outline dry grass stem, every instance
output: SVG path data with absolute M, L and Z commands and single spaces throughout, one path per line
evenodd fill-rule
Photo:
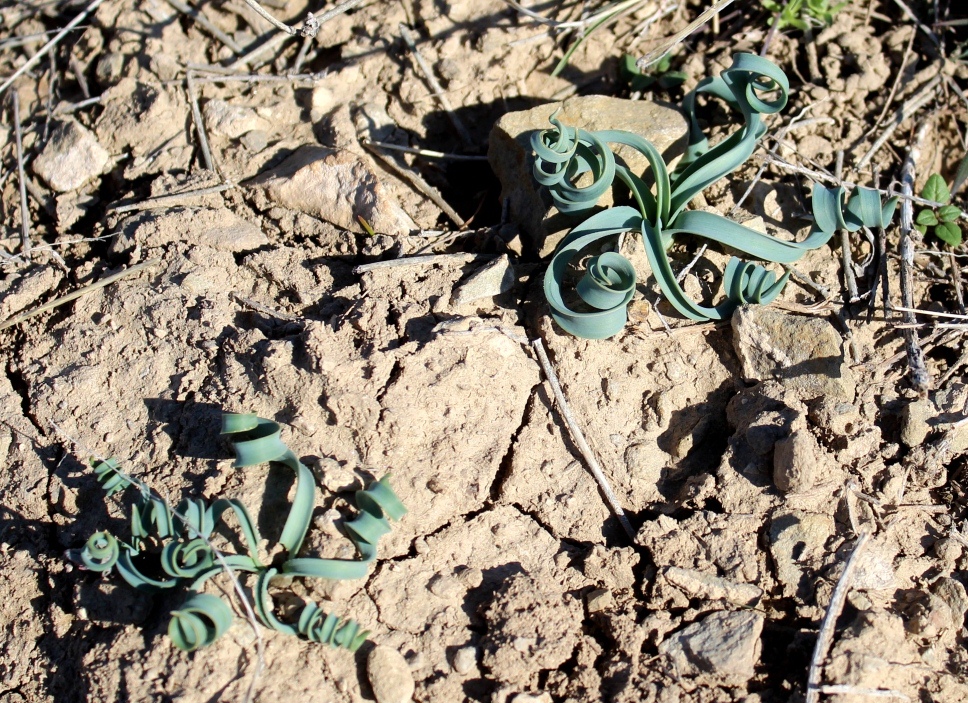
M 393 268 L 403 266 L 427 266 L 439 264 L 463 263 L 488 260 L 496 258 L 492 255 L 465 253 L 456 253 L 452 254 L 439 254 L 422 256 L 404 257 L 383 261 L 374 262 L 357 266 L 353 269 L 353 273 L 357 275 L 379 269 Z
M 118 214 L 160 208 L 165 208 L 183 203 L 187 200 L 213 194 L 220 193 L 235 188 L 236 184 L 228 181 L 219 185 L 149 198 L 145 200 L 125 205 L 113 205 L 108 207 L 108 214 Z
M 895 3 L 904 13 L 920 30 L 928 36 L 937 47 L 941 48 L 941 43 L 938 37 L 932 29 L 920 21 L 916 14 L 911 9 L 903 0 L 894 0 Z
M 424 178 L 411 169 L 405 168 L 392 159 L 380 152 L 372 143 L 364 141 L 360 143 L 383 164 L 398 176 L 408 182 L 420 193 L 437 205 L 458 228 L 464 228 L 466 224 L 464 220 Z
M 473 142 L 468 131 L 454 110 L 442 87 L 437 80 L 432 70 L 419 51 L 414 38 L 408 27 L 401 23 L 399 27 L 400 34 L 410 51 L 416 64 L 426 80 L 434 95 L 447 115 L 462 142 L 467 147 L 473 146 Z
M 636 64 L 639 70 L 644 71 L 657 62 L 666 54 L 690 35 L 712 19 L 714 15 L 720 12 L 731 4 L 734 0 L 720 0 L 705 10 L 696 19 L 681 30 L 663 41 L 658 47 L 637 60 Z
M 130 267 L 74 291 L 43 304 L 27 312 L 19 314 L 0 324 L 0 331 L 21 323 L 38 315 L 81 297 L 93 291 L 107 286 L 117 281 L 160 263 L 161 258 L 155 258 Z
M 826 658 L 832 643 L 836 621 L 842 611 L 858 561 L 859 557 L 872 534 L 864 529 L 860 534 L 835 588 L 821 625 L 808 672 L 807 689 L 804 703 L 818 703 L 821 691 L 819 682 L 822 665 Z
M 242 53 L 242 47 L 230 36 L 213 23 L 199 10 L 179 0 L 167 0 L 168 4 L 178 11 L 190 17 L 203 29 L 230 49 L 234 53 L 238 54 Z
M 604 474 L 594 454 L 590 448 L 564 396 L 554 369 L 549 360 L 540 337 L 530 343 L 537 355 L 540 364 L 553 391 L 558 409 L 568 428 L 571 435 L 611 509 L 629 537 L 634 543 L 636 535 L 621 506 L 607 478 Z
M 910 200 L 904 200 L 901 205 L 899 254 L 900 252 L 900 281 L 902 306 L 910 309 L 915 307 L 913 293 L 913 254 L 916 244 L 920 242 L 920 234 L 913 227 L 913 207 Z M 931 386 L 931 379 L 925 364 L 924 353 L 920 346 L 917 329 L 908 328 L 902 331 L 904 338 L 912 385 L 920 394 L 925 395 Z M 925 121 L 920 127 L 902 165 L 901 184 L 902 191 L 909 195 L 913 194 L 915 179 L 915 167 L 920 154 L 920 150 L 931 124 Z M 904 322 L 912 324 L 917 322 L 913 313 L 906 311 L 903 315 Z
M 88 6 L 61 30 L 39 50 L 22 65 L 2 84 L 0 84 L 0 95 L 19 77 L 31 69 L 59 43 L 74 28 L 79 24 L 101 4 L 105 0 L 94 0 Z
M 197 92 L 195 86 L 195 77 L 193 71 L 187 71 L 186 76 L 186 87 L 191 106 L 193 122 L 195 126 L 204 165 L 207 170 L 219 173 L 214 165 L 212 154 L 210 150 L 203 119 L 199 106 Z
M 898 691 L 887 689 L 878 689 L 864 688 L 846 685 L 828 685 L 819 687 L 819 691 L 826 695 L 855 696 L 876 697 L 894 699 L 905 701 L 911 701 L 910 697 Z
M 26 180 L 24 166 L 21 123 L 19 114 L 20 110 L 19 95 L 17 91 L 12 92 L 12 108 L 15 137 L 15 145 L 18 175 L 21 222 L 22 255 L 29 258 L 31 246 L 29 225 L 30 221 L 30 214 L 27 199 Z
M 894 119 L 888 127 L 878 138 L 869 150 L 856 164 L 854 171 L 859 172 L 866 166 L 881 147 L 891 138 L 898 127 L 906 120 L 915 114 L 936 97 L 937 89 L 940 85 L 942 79 L 940 73 L 927 82 L 909 99 L 896 111 Z
M 444 159 L 458 161 L 487 161 L 487 156 L 479 155 L 467 155 L 446 153 L 437 151 L 410 147 L 376 141 L 364 138 L 360 140 L 363 145 L 371 145 L 382 149 L 407 153 L 418 155 L 430 158 Z

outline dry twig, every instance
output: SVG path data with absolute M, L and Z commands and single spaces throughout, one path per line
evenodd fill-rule
M 12 94 L 12 104 L 13 120 L 15 131 L 15 144 L 18 173 L 21 221 L 22 253 L 24 257 L 29 257 L 31 247 L 29 226 L 30 220 L 29 206 L 27 201 L 26 182 L 24 166 L 21 123 L 19 114 L 20 110 L 19 95 L 15 90 Z
M 566 401 L 553 367 L 548 358 L 543 344 L 540 337 L 531 342 L 548 381 L 552 388 L 560 414 L 565 421 L 573 438 L 611 509 L 629 537 L 634 542 L 636 535 L 607 479 L 586 440 Z
M 818 703 L 820 692 L 819 680 L 822 666 L 832 643 L 836 621 L 842 611 L 858 561 L 858 559 L 870 537 L 870 532 L 864 530 L 859 535 L 857 541 L 834 590 L 820 629 L 808 672 L 807 689 L 804 703 Z
M 86 8 L 61 30 L 46 44 L 35 54 L 31 57 L 10 76 L 0 87 L 0 95 L 19 77 L 31 69 L 49 52 L 74 28 L 79 24 L 101 4 L 105 0 L 94 0 Z
M 903 307 L 914 308 L 913 289 L 913 262 L 915 245 L 920 238 L 913 226 L 913 207 L 910 200 L 904 200 L 901 205 L 900 239 L 899 250 L 901 260 L 900 271 L 901 298 Z M 931 379 L 926 367 L 923 352 L 920 346 L 917 330 L 913 328 L 908 328 L 901 331 L 904 337 L 912 385 L 920 394 L 925 395 L 931 387 Z M 923 141 L 930 126 L 930 122 L 924 122 L 918 130 L 913 143 L 908 152 L 902 167 L 902 191 L 909 195 L 913 193 L 915 178 L 914 171 Z M 906 323 L 917 323 L 913 313 L 905 312 L 903 318 Z
M 81 297 L 93 291 L 104 287 L 159 263 L 161 258 L 155 258 L 130 267 L 93 283 L 41 305 L 29 311 L 15 316 L 0 324 L 0 330 L 19 324 L 40 314 Z

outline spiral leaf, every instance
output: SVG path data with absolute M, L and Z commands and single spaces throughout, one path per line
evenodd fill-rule
M 92 571 L 106 571 L 114 567 L 125 581 L 140 591 L 151 593 L 190 581 L 191 598 L 172 614 L 168 632 L 176 647 L 188 652 L 212 643 L 232 624 L 232 612 L 222 599 L 199 592 L 207 580 L 229 570 L 256 573 L 255 610 L 262 622 L 275 630 L 355 651 L 367 637 L 354 620 L 341 621 L 310 602 L 301 613 L 298 627 L 278 620 L 273 612 L 268 586 L 280 572 L 261 563 L 258 554 L 260 538 L 254 521 L 245 506 L 235 499 L 218 499 L 209 505 L 198 499 L 184 499 L 173 511 L 164 500 L 151 495 L 147 488 L 124 475 L 115 460 L 105 460 L 92 466 L 108 496 L 136 485 L 140 490 L 132 507 L 130 542 L 121 541 L 105 531 L 92 535 L 82 549 L 70 551 L 70 556 Z M 407 511 L 390 486 L 388 475 L 355 494 L 359 514 L 345 526 L 347 534 L 358 550 L 359 559 L 297 558 L 312 516 L 315 486 L 312 474 L 281 441 L 279 424 L 249 414 L 224 414 L 223 433 L 233 435 L 237 468 L 274 460 L 296 472 L 296 493 L 280 539 L 290 558 L 283 565 L 284 575 L 339 579 L 365 577 L 370 563 L 375 559 L 378 539 L 390 530 L 389 520 L 399 520 Z M 208 540 L 228 511 L 235 515 L 248 554 L 223 554 L 215 552 Z
M 194 593 L 179 609 L 172 612 L 168 630 L 169 637 L 176 646 L 183 651 L 190 652 L 213 643 L 217 639 L 230 627 L 233 620 L 232 611 L 222 599 L 210 594 Z
M 562 125 L 556 113 L 550 118 L 552 128 L 531 137 L 535 156 L 534 175 L 537 182 L 547 187 L 558 209 L 566 213 L 591 212 L 616 178 L 629 190 L 637 207 L 619 206 L 592 214 L 565 237 L 557 248 L 545 276 L 544 289 L 555 321 L 565 330 L 577 336 L 594 339 L 612 336 L 622 330 L 627 320 L 626 307 L 633 297 L 636 277 L 630 262 L 612 251 L 592 256 L 576 291 L 585 309 L 573 309 L 566 303 L 562 288 L 569 270 L 585 249 L 593 245 L 600 251 L 605 239 L 629 231 L 641 233 L 652 272 L 666 298 L 683 315 L 694 320 L 723 319 L 738 305 L 771 302 L 784 288 L 790 273 L 778 276 L 761 265 L 732 258 L 722 276 L 727 300 L 711 308 L 693 302 L 680 287 L 666 252 L 674 240 L 683 236 L 704 238 L 769 262 L 791 265 L 807 251 L 823 246 L 838 228 L 883 227 L 893 218 L 895 199 L 882 206 L 877 192 L 859 187 L 844 204 L 842 189 L 830 190 L 816 185 L 814 193 L 815 226 L 803 242 L 784 241 L 743 226 L 714 213 L 684 210 L 691 200 L 705 188 L 734 171 L 748 159 L 766 130 L 761 116 L 778 112 L 786 106 L 790 82 L 781 69 L 763 57 L 740 53 L 720 76 L 704 79 L 682 102 L 690 125 L 688 150 L 671 175 L 655 146 L 638 135 L 615 130 L 591 132 Z M 704 94 L 721 99 L 743 116 L 743 126 L 711 148 L 699 125 L 696 109 L 697 98 Z M 609 144 L 623 145 L 639 151 L 648 161 L 654 188 L 646 187 L 646 174 L 633 173 L 615 159 Z M 587 172 L 593 181 L 582 188 L 575 184 Z
M 85 568 L 91 571 L 102 572 L 111 569 L 116 563 L 120 555 L 120 549 L 117 539 L 106 531 L 96 532 L 91 536 L 79 554 L 79 558 Z

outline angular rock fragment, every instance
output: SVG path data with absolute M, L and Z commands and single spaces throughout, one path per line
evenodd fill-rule
M 33 162 L 33 170 L 55 191 L 63 193 L 75 190 L 101 175 L 110 160 L 108 152 L 102 147 L 93 133 L 81 125 L 76 120 L 70 119 L 55 126 L 47 143 L 41 152 Z
M 801 317 L 760 306 L 744 306 L 736 310 L 732 316 L 733 344 L 742 365 L 742 375 L 749 380 L 763 380 L 775 378 L 806 400 L 824 396 L 852 400 L 855 394 L 855 378 L 845 362 L 841 337 L 827 320 Z
M 503 255 L 474 273 L 465 281 L 458 286 L 453 294 L 452 305 L 462 305 L 510 291 L 515 283 L 515 276 L 514 269 L 507 256 Z
M 505 114 L 493 128 L 490 135 L 488 157 L 492 168 L 502 184 L 501 200 L 509 199 L 511 218 L 520 224 L 523 234 L 542 257 L 552 252 L 567 230 L 582 219 L 565 218 L 554 208 L 548 193 L 541 193 L 532 175 L 534 158 L 530 142 L 532 134 L 550 127 L 549 117 L 558 109 L 558 117 L 565 125 L 590 130 L 616 129 L 630 131 L 651 141 L 668 162 L 684 151 L 687 126 L 685 119 L 678 111 L 652 103 L 601 96 L 581 96 L 567 99 L 563 102 L 545 104 L 528 110 Z M 636 151 L 623 147 L 616 152 L 636 174 L 640 175 L 649 167 L 646 159 Z M 606 205 L 612 203 L 612 196 L 607 193 L 601 202 Z
M 271 127 L 269 121 L 259 115 L 253 108 L 234 105 L 218 99 L 214 99 L 207 102 L 203 109 L 205 125 L 211 135 L 227 137 L 231 139 L 236 139 L 247 133 L 257 130 L 268 131 Z
M 270 200 L 284 207 L 325 220 L 341 228 L 357 232 L 364 231 L 357 218 L 363 217 L 375 231 L 382 234 L 403 235 L 417 228 L 416 224 L 388 195 L 377 177 L 361 159 L 348 151 L 331 149 L 319 146 L 303 146 L 277 167 L 259 176 L 248 184 L 263 189 Z
M 774 483 L 778 489 L 786 493 L 804 492 L 813 487 L 822 471 L 822 466 L 818 463 L 822 455 L 816 441 L 807 430 L 794 431 L 790 436 L 776 442 L 774 449 L 774 466 L 773 473 Z
M 659 651 L 671 658 L 679 673 L 687 675 L 711 674 L 727 685 L 741 685 L 752 679 L 761 648 L 760 636 L 764 625 L 764 618 L 760 613 L 749 611 L 734 612 L 716 612 L 674 634 L 659 646 Z

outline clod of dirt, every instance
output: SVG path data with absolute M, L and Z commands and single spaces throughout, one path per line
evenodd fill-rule
M 227 137 L 231 139 L 235 139 L 255 130 L 268 131 L 271 127 L 271 123 L 257 113 L 255 109 L 249 107 L 233 105 L 222 100 L 213 99 L 204 104 L 203 113 L 206 127 L 211 135 Z
M 363 217 L 374 230 L 381 233 L 403 235 L 417 228 L 417 224 L 387 194 L 377 177 L 360 158 L 347 151 L 308 145 L 300 148 L 280 165 L 253 180 L 248 184 L 263 188 L 269 199 L 277 204 L 330 222 L 341 228 L 357 232 L 364 231 L 356 217 Z
M 9 275 L 0 283 L 0 321 L 5 320 L 35 303 L 43 296 L 57 287 L 63 278 L 63 273 L 55 267 L 49 267 L 39 266 L 21 276 Z
M 477 648 L 473 646 L 466 646 L 458 649 L 455 653 L 452 659 L 452 667 L 457 674 L 465 675 L 471 672 L 477 665 Z
M 902 443 L 908 447 L 916 447 L 924 442 L 931 430 L 930 420 L 935 416 L 936 412 L 932 402 L 926 398 L 915 400 L 904 407 L 901 414 L 902 425 L 900 438 Z
M 231 211 L 225 209 L 185 208 L 159 212 L 147 212 L 134 215 L 121 222 L 118 228 L 119 234 L 112 243 L 111 250 L 113 254 L 121 254 L 139 245 L 151 248 L 179 242 L 191 243 L 224 252 L 241 252 L 255 250 L 267 244 L 269 240 L 259 227 L 234 215 Z
M 710 675 L 723 685 L 741 686 L 752 678 L 761 647 L 760 637 L 764 623 L 763 615 L 754 611 L 724 612 L 714 613 L 676 633 L 660 645 L 659 652 L 668 655 L 679 673 L 689 676 Z
M 761 306 L 744 306 L 735 311 L 732 317 L 735 350 L 740 359 L 744 378 L 751 380 L 777 379 L 785 386 L 795 391 L 805 400 L 823 396 L 853 400 L 855 393 L 855 379 L 845 362 L 841 339 L 830 323 L 823 319 L 799 317 Z
M 462 305 L 504 293 L 512 289 L 516 281 L 514 270 L 506 254 L 497 259 L 474 273 L 456 288 L 451 303 L 455 305 Z
M 662 574 L 667 581 L 681 591 L 690 599 L 699 598 L 706 600 L 721 600 L 738 605 L 750 606 L 756 603 L 763 595 L 762 589 L 753 584 L 738 583 L 706 573 L 691 569 L 686 569 L 674 566 L 670 566 L 663 570 Z
M 89 181 L 99 177 L 108 165 L 110 157 L 107 151 L 102 147 L 93 133 L 81 125 L 76 120 L 70 119 L 55 126 L 47 143 L 42 151 L 33 162 L 33 169 L 53 190 L 61 193 L 76 190 Z
M 520 224 L 524 235 L 542 257 L 552 253 L 567 229 L 576 223 L 568 221 L 547 201 L 543 200 L 532 174 L 534 158 L 530 142 L 533 133 L 550 128 L 549 118 L 558 109 L 558 118 L 564 125 L 589 130 L 613 129 L 630 131 L 651 141 L 669 163 L 684 150 L 687 131 L 686 121 L 678 111 L 649 102 L 627 100 L 605 96 L 580 96 L 523 111 L 507 113 L 492 127 L 487 158 L 502 184 L 501 200 L 509 199 L 511 219 Z M 620 146 L 616 152 L 637 175 L 648 169 L 648 161 L 636 151 Z M 607 193 L 600 203 L 608 205 L 613 201 Z
M 773 473 L 774 483 L 778 489 L 786 493 L 794 493 L 807 491 L 814 486 L 819 476 L 823 474 L 823 465 L 817 461 L 824 456 L 812 434 L 805 430 L 793 432 L 790 436 L 777 441 L 774 447 L 774 464 Z
M 795 510 L 778 512 L 773 518 L 769 532 L 770 548 L 776 568 L 776 577 L 781 585 L 784 596 L 795 596 L 806 602 L 813 594 L 816 572 L 822 565 L 826 553 L 825 544 L 836 531 L 833 519 L 828 515 Z
M 580 602 L 570 595 L 556 590 L 548 591 L 542 582 L 528 574 L 518 574 L 508 580 L 496 595 L 484 615 L 488 630 L 483 640 L 483 665 L 497 680 L 511 684 L 536 685 L 540 671 L 556 669 L 572 656 L 580 638 L 582 611 Z
M 377 703 L 405 703 L 411 700 L 415 689 L 414 681 L 407 662 L 399 651 L 391 647 L 378 645 L 371 650 L 367 658 L 367 675 Z

